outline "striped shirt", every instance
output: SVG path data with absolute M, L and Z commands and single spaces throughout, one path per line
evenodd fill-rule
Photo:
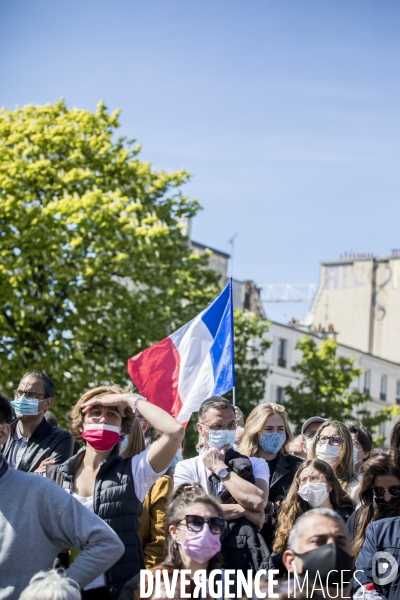
M 2 477 L 6 472 L 8 468 L 8 464 L 6 460 L 0 452 L 0 477 Z

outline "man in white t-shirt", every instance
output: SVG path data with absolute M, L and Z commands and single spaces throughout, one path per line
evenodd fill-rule
M 229 401 L 221 397 L 213 397 L 203 402 L 199 410 L 199 420 L 197 428 L 205 443 L 205 450 L 200 456 L 182 461 L 177 464 L 174 475 L 174 486 L 199 483 L 206 493 L 218 496 L 222 490 L 227 490 L 235 503 L 222 504 L 225 518 L 230 522 L 241 518 L 245 519 L 253 525 L 257 531 L 264 524 L 264 508 L 268 499 L 269 468 L 265 460 L 253 457 L 249 458 L 254 478 L 254 483 L 242 478 L 225 464 L 226 454 L 232 447 L 235 441 L 236 423 L 234 407 Z M 210 488 L 210 477 L 213 474 L 218 482 L 212 492 Z

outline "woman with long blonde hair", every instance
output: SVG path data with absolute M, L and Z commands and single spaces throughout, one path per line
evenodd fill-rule
M 350 495 L 354 501 L 358 501 L 358 497 L 359 481 L 354 468 L 354 444 L 349 430 L 342 422 L 329 420 L 321 424 L 314 438 L 310 451 L 310 458 L 313 459 L 317 458 L 330 464 L 344 491 Z
M 242 441 L 238 451 L 245 456 L 262 458 L 267 462 L 270 471 L 268 503 L 265 510 L 266 518 L 262 534 L 270 550 L 272 549 L 273 536 L 280 505 L 291 485 L 298 467 L 303 461 L 299 458 L 289 454 L 288 446 L 293 439 L 293 435 L 290 429 L 288 416 L 283 406 L 273 403 L 261 403 L 251 412 L 246 422 Z

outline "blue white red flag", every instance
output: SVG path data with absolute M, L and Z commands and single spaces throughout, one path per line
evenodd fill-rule
M 128 373 L 141 394 L 154 404 L 159 406 L 183 423 L 188 421 L 192 412 L 196 412 L 204 400 L 215 395 L 221 395 L 231 390 L 235 386 L 234 371 L 232 284 L 231 281 L 212 304 L 199 315 L 168 337 L 128 360 Z

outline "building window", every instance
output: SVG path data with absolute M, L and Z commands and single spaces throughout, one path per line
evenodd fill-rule
M 381 375 L 380 394 L 380 399 L 384 401 L 386 401 L 387 387 L 387 377 L 388 376 L 384 375 L 382 377 Z
M 365 394 L 369 394 L 370 392 L 370 388 L 371 372 L 370 370 L 366 370 L 364 373 L 364 388 L 363 390 Z
M 287 364 L 287 340 L 282 338 L 279 338 L 278 355 L 278 366 L 283 367 L 285 368 Z
M 386 431 L 385 423 L 383 422 L 379 424 L 379 431 L 378 433 L 379 437 L 385 437 Z
M 396 403 L 399 404 L 400 404 L 400 380 L 398 380 L 396 384 Z
M 285 396 L 284 389 L 283 387 L 277 386 L 276 391 L 276 402 L 279 404 L 283 404 L 285 400 Z

